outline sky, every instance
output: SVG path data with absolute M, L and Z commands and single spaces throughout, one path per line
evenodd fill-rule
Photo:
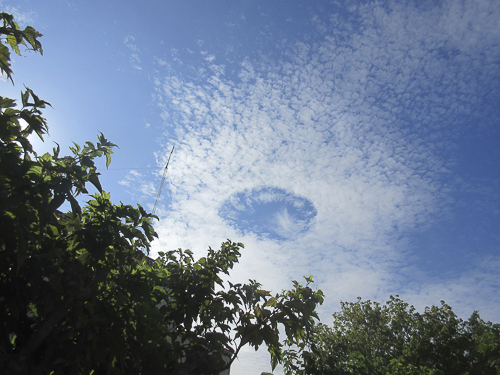
M 0 83 L 5 96 L 17 97 L 24 84 L 54 107 L 45 111 L 51 133 L 44 144 L 33 139 L 39 152 L 50 150 L 57 141 L 63 150 L 72 144 L 95 140 L 100 131 L 118 146 L 109 170 L 102 168 L 102 184 L 116 203 L 141 204 L 151 211 L 169 154 L 174 147 L 158 207 L 159 222 L 155 226 L 160 238 L 153 243 L 152 252 L 188 247 L 200 258 L 209 246 L 216 249 L 226 238 L 246 244 L 239 263 L 231 273 L 231 281 L 259 280 L 265 289 L 277 292 L 292 287 L 292 281 L 311 275 L 327 297 L 319 311 L 322 322 L 328 324 L 340 301 L 355 301 L 357 297 L 383 302 L 396 294 L 419 309 L 445 301 L 464 319 L 477 309 L 485 320 L 500 322 L 500 126 L 500 2 L 492 0 L 392 1 L 212 1 L 138 1 L 3 0 L 0 7 L 14 14 L 20 26 L 31 25 L 42 33 L 43 57 L 26 51 L 13 62 L 15 86 L 4 80 Z M 268 353 L 247 348 L 231 368 L 232 375 L 254 374 L 270 370 Z

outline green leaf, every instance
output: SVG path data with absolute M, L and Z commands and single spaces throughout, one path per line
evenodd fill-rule
M 81 208 L 79 204 L 74 197 L 70 194 L 69 193 L 68 197 L 72 210 L 72 212 L 76 215 L 80 215 L 82 211 L 81 212 Z
M 73 143 L 75 147 L 70 147 L 70 148 L 75 155 L 79 153 L 81 149 L 79 145 L 77 143 L 73 142 Z
M 7 41 L 13 50 L 20 56 L 21 54 L 18 47 L 18 43 L 16 37 L 12 34 L 8 34 L 7 37 Z
M 149 241 L 153 241 L 154 237 L 158 237 L 158 236 L 154 229 L 152 225 L 147 222 L 143 222 L 142 225 L 142 227 Z
M 111 155 L 108 153 L 106 153 L 106 168 L 108 168 L 111 162 Z
M 43 50 L 41 44 L 37 39 L 39 37 L 43 36 L 42 34 L 37 31 L 37 30 L 30 26 L 28 26 L 23 30 L 23 35 L 28 42 L 29 42 L 33 49 L 34 50 L 38 52 L 42 55 L 43 55 Z
M 53 148 L 53 158 L 56 159 L 58 158 L 60 151 L 60 145 L 56 142 L 55 142 L 57 147 Z
M 88 251 L 85 249 L 83 249 L 79 251 L 78 256 L 78 260 L 84 265 L 86 265 L 90 255 Z
M 30 93 L 29 94 L 29 89 L 27 89 L 23 91 L 22 90 L 21 95 L 22 103 L 23 107 L 26 107 L 28 105 L 28 101 Z
M 103 192 L 101 184 L 97 174 L 93 173 L 91 173 L 88 178 L 91 183 L 95 186 L 97 190 L 101 193 Z
M 277 305 L 277 301 L 276 298 L 273 297 L 269 299 L 264 305 L 264 307 L 271 306 L 275 306 Z
M 13 107 L 16 105 L 15 100 L 9 99 L 11 98 L 0 97 L 0 108 L 8 108 Z
M 48 206 L 48 211 L 51 213 L 55 212 L 64 202 L 65 200 L 65 196 L 61 194 L 60 195 L 56 195 L 50 202 Z

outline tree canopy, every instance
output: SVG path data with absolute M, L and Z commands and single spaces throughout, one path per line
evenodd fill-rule
M 500 374 L 500 325 L 483 321 L 477 312 L 473 313 L 469 319 L 465 321 L 457 317 L 450 306 L 443 302 L 440 306 L 427 307 L 423 313 L 417 312 L 414 307 L 396 297 L 392 297 L 383 305 L 371 301 L 341 302 L 341 310 L 333 315 L 333 326 L 318 324 L 309 338 L 308 350 L 303 352 L 297 373 L 310 374 L 334 374 L 338 375 L 357 374 L 390 375 L 388 374 L 429 375 L 476 375 Z
M 227 240 L 218 251 L 209 249 L 206 256 L 196 260 L 190 250 L 164 251 L 151 265 L 145 257 L 156 234 L 151 221 L 156 218 L 141 207 L 112 203 L 110 194 L 102 189 L 94 159 L 104 156 L 108 167 L 115 146 L 100 133 L 95 144 L 88 140 L 82 147 L 75 143 L 70 155 L 61 156 L 58 144 L 51 153 L 37 154 L 28 139 L 32 134 L 42 138 L 49 130 L 42 111 L 48 104 L 27 87 L 21 94 L 21 108 L 10 98 L 0 97 L 0 282 L 0 373 L 5 374 L 157 374 L 215 374 L 229 367 L 245 344 L 257 348 L 265 344 L 270 352 L 273 369 L 283 359 L 283 345 L 302 345 L 316 318 L 315 307 L 323 301 L 322 292 L 311 288 L 312 278 L 308 277 L 304 286 L 295 281 L 291 290 L 272 295 L 253 279 L 245 284 L 233 284 L 222 279 L 238 261 L 243 244 Z M 42 54 L 38 31 L 28 26 L 22 31 L 9 13 L 1 13 L 0 70 L 13 83 L 9 48 L 20 54 L 20 45 Z M 62 214 L 59 209 L 65 202 L 69 202 L 70 211 Z M 97 190 L 95 194 L 88 193 L 89 183 Z M 82 208 L 78 196 L 85 197 L 87 202 Z M 280 341 L 280 329 L 285 335 L 285 341 Z

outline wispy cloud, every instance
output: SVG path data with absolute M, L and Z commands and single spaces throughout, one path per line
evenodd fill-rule
M 294 235 L 298 232 L 302 232 L 302 227 L 293 215 L 290 215 L 286 207 L 280 211 L 275 214 L 273 219 L 273 223 L 275 227 L 274 231 L 281 236 L 286 238 Z
M 135 37 L 131 35 L 127 35 L 124 40 L 124 44 L 132 51 L 137 53 L 139 52 L 139 48 L 138 48 L 136 43 L 135 42 Z
M 10 14 L 14 15 L 15 20 L 23 29 L 27 25 L 34 25 L 36 21 L 37 17 L 36 12 L 31 11 L 26 11 L 22 8 L 24 7 L 7 5 L 5 1 L 0 1 L 0 5 L 3 9 L 2 11 L 6 12 Z
M 124 40 L 124 43 L 127 48 L 132 52 L 130 55 L 129 60 L 133 68 L 138 70 L 142 70 L 140 56 L 139 58 L 140 51 L 136 43 L 135 38 L 133 35 L 127 35 Z

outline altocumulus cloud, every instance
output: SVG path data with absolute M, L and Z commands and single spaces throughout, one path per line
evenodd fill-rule
M 165 156 L 173 142 L 177 147 L 169 172 L 170 206 L 158 213 L 163 217 L 157 228 L 161 239 L 153 249 L 189 247 L 200 255 L 208 245 L 215 247 L 227 237 L 247 245 L 234 277 L 243 280 L 250 278 L 260 280 L 266 288 L 276 290 L 289 286 L 289 281 L 312 273 L 328 299 L 322 310 L 325 321 L 341 299 L 366 298 L 384 299 L 391 293 L 400 293 L 419 306 L 445 299 L 461 313 L 470 313 L 474 307 L 485 311 L 488 319 L 500 319 L 497 270 L 498 256 L 493 256 L 460 276 L 426 281 L 425 273 L 412 263 L 410 236 L 444 218 L 449 210 L 449 194 L 455 187 L 448 156 L 457 140 L 473 127 L 465 119 L 474 118 L 476 110 L 492 110 L 481 103 L 486 96 L 498 96 L 499 62 L 500 5 L 486 1 L 469 2 L 443 1 L 439 6 L 429 3 L 425 6 L 370 3 L 334 8 L 311 19 L 309 32 L 297 40 L 277 41 L 274 55 L 242 56 L 231 72 L 217 53 L 202 51 L 203 63 L 191 66 L 191 74 L 178 72 L 167 63 L 155 80 L 157 101 L 166 124 Z M 477 124 L 477 131 L 489 124 Z

